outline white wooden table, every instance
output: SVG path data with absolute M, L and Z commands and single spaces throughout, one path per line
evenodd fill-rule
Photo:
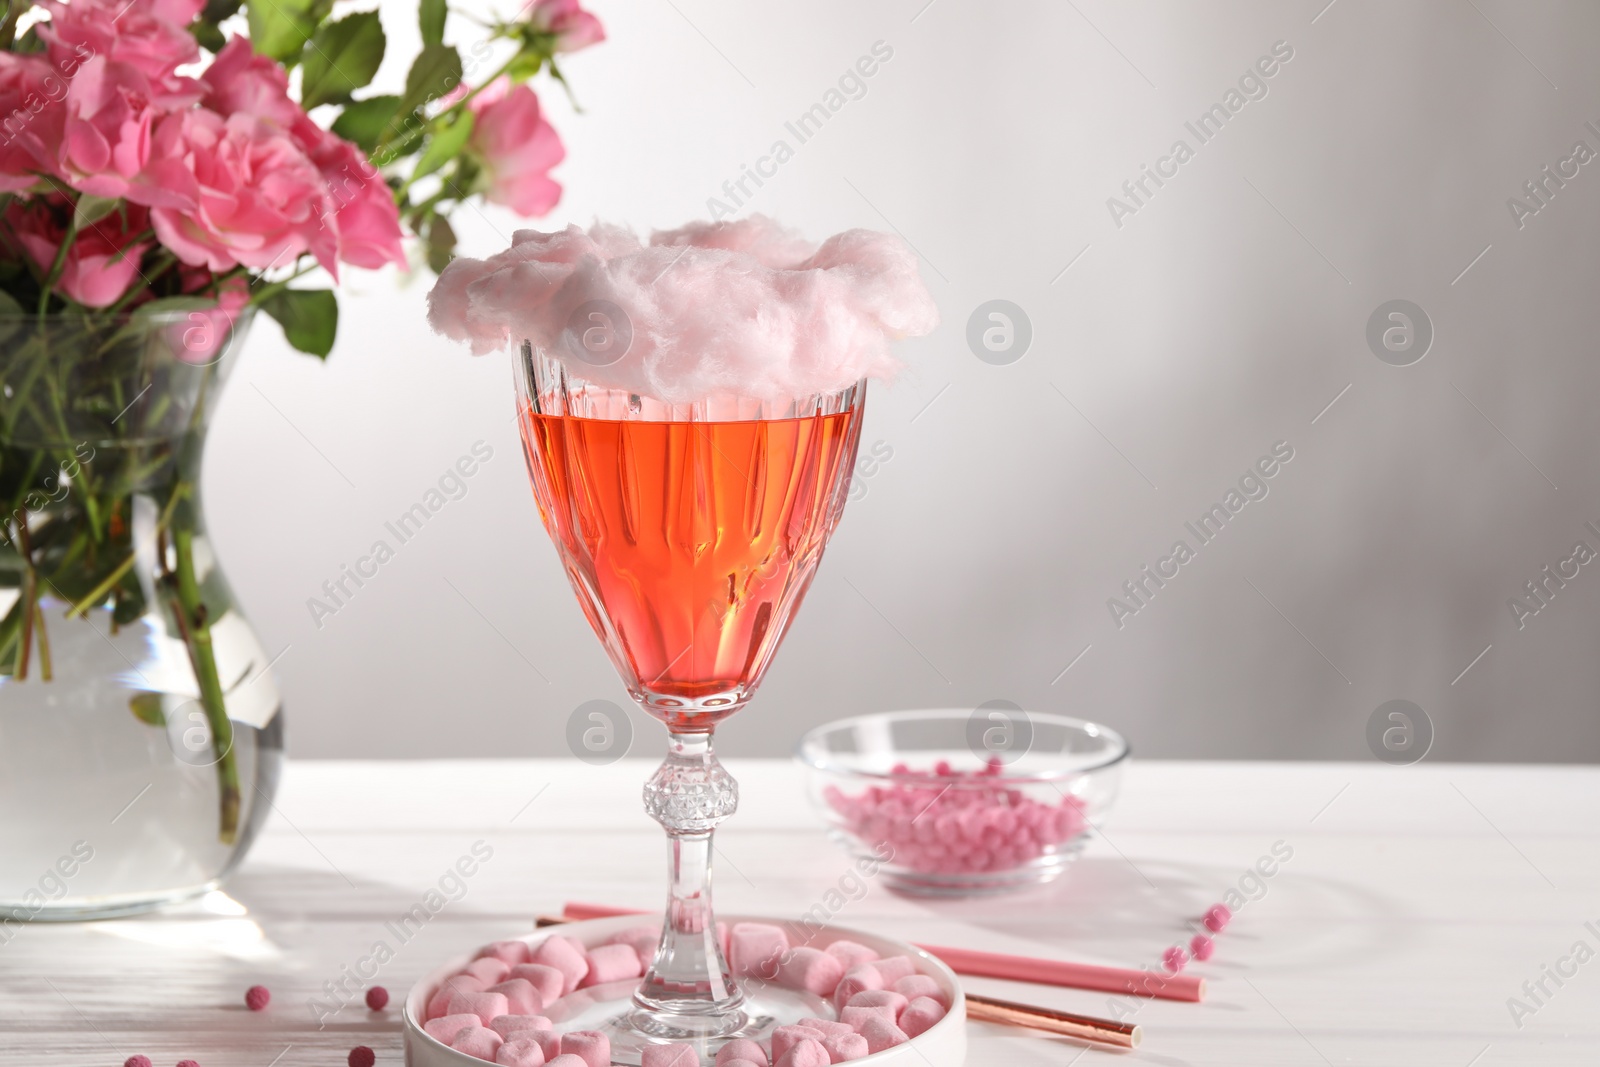
M 1354 1064 L 1458 1066 L 1594 1063 L 1600 1048 L 1600 961 L 1568 957 L 1577 941 L 1600 950 L 1600 768 L 1145 762 L 1130 767 L 1121 801 L 1105 831 L 1062 882 L 1027 894 L 947 903 L 900 899 L 875 886 L 834 920 L 915 940 L 1132 965 L 1150 963 L 1280 841 L 1294 852 L 1219 939 L 1205 1004 L 1150 1002 L 1136 1012 L 1147 1039 L 1135 1054 L 1092 1050 L 1061 1040 L 974 1024 L 969 1063 L 976 1065 L 1211 1064 L 1235 1067 Z M 449 952 L 523 930 L 568 898 L 658 908 L 663 890 L 663 844 L 639 806 L 639 786 L 654 763 L 633 759 L 604 768 L 557 761 L 292 764 L 265 835 L 228 889 L 178 913 L 97 924 L 28 927 L 0 951 L 0 1064 L 114 1067 L 136 1051 L 167 1067 L 188 1056 L 206 1067 L 339 1067 L 354 1044 L 374 1046 L 381 1066 L 401 1063 L 398 1014 L 370 1015 L 357 999 L 321 1026 L 309 1004 L 385 941 L 396 953 L 375 978 L 399 1001 L 413 980 Z M 780 761 L 729 761 L 743 788 L 742 809 L 719 837 L 718 902 L 730 910 L 799 916 L 846 868 L 802 801 L 798 770 Z M 401 944 L 389 923 L 411 909 L 481 839 L 494 853 L 413 939 Z M 1096 1014 L 1108 1014 L 1106 995 L 973 979 L 971 990 Z M 243 989 L 259 981 L 274 992 L 270 1010 L 255 1015 L 242 1008 Z M 1506 1001 L 1515 996 L 1535 1010 L 1515 1023 Z M 1576 973 L 1557 984 L 1540 973 L 1545 964 Z

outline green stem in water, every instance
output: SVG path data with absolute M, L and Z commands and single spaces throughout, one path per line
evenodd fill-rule
M 34 605 L 35 623 L 37 628 L 39 647 L 40 675 L 42 681 L 47 683 L 53 681 L 53 671 L 47 627 L 41 604 L 36 600 Z
M 227 713 L 215 657 L 207 609 L 202 600 L 195 572 L 193 554 L 193 528 L 181 521 L 172 532 L 175 565 L 174 582 L 174 610 L 187 647 L 200 692 L 201 703 L 211 731 L 220 795 L 220 817 L 219 840 L 226 845 L 236 841 L 241 801 L 237 760 L 234 750 L 232 725 Z

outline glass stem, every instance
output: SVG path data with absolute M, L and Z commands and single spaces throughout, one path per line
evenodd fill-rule
M 665 1037 L 707 1037 L 736 1030 L 745 1020 L 739 1004 L 744 1000 L 722 951 L 712 906 L 711 879 L 714 828 L 737 808 L 737 786 L 715 757 L 710 732 L 672 732 L 667 758 L 644 788 L 645 809 L 667 830 L 669 853 L 669 895 L 661 942 L 634 998 L 641 1012 L 636 1022 L 646 1031 Z

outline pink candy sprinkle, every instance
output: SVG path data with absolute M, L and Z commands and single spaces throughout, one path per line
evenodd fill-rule
M 123 1067 L 153 1067 L 152 1062 L 149 1057 L 140 1054 L 136 1054 L 127 1058 L 124 1063 Z
M 1197 934 L 1191 939 L 1190 946 L 1191 953 L 1196 960 L 1204 961 L 1210 959 L 1214 950 L 1214 940 L 1206 935 Z
M 348 1053 L 347 1062 L 350 1067 L 374 1067 L 376 1060 L 375 1052 L 370 1047 L 364 1046 L 357 1046 Z
M 954 874 L 1014 868 L 1061 849 L 1087 828 L 1081 799 L 1067 796 L 1058 803 L 1042 803 L 1005 784 L 1002 765 L 996 756 L 979 771 L 962 773 L 940 760 L 932 772 L 914 772 L 901 763 L 891 773 L 903 780 L 888 786 L 874 786 L 853 797 L 830 785 L 824 794 L 838 815 L 847 831 L 875 850 L 890 845 L 896 863 L 924 873 Z
M 1187 953 L 1180 946 L 1171 946 L 1163 954 L 1163 965 L 1170 972 L 1175 973 L 1182 970 L 1188 959 Z
M 270 992 L 266 987 L 259 985 L 248 988 L 245 994 L 245 1002 L 250 1011 L 260 1011 L 265 1009 L 270 1001 Z
M 370 1011 L 380 1011 L 385 1008 L 389 1000 L 389 994 L 385 987 L 375 986 L 366 991 L 365 1002 Z
M 1232 916 L 1231 910 L 1224 904 L 1216 904 L 1205 913 L 1204 920 L 1204 925 L 1214 933 L 1222 931 L 1226 927 Z

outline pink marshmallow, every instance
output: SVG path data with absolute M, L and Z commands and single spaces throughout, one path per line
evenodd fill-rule
M 893 1016 L 896 1020 L 910 1000 L 899 992 L 886 989 L 863 991 L 851 997 L 846 1006 L 860 1007 L 865 1006 L 887 1006 L 892 1010 Z
M 424 1031 L 442 1043 L 449 1045 L 459 1032 L 468 1027 L 481 1025 L 481 1021 L 475 1014 L 464 1013 L 455 1015 L 446 1015 L 434 1018 L 424 1024 Z
M 853 996 L 862 991 L 880 990 L 886 987 L 886 983 L 874 964 L 863 964 L 849 970 L 841 979 L 835 990 L 833 997 L 836 1007 L 842 1006 Z
M 512 1034 L 535 1030 L 554 1030 L 554 1025 L 547 1017 L 539 1015 L 507 1014 L 495 1018 L 490 1022 L 489 1026 L 507 1040 L 511 1039 Z
M 908 1002 L 920 997 L 927 997 L 945 1004 L 947 998 L 937 980 L 925 975 L 915 974 L 903 978 L 892 984 L 892 989 L 906 998 Z
M 579 1056 L 571 1054 L 561 1054 L 546 1060 L 545 1067 L 588 1067 L 587 1062 Z
M 879 959 L 873 965 L 884 980 L 885 987 L 892 987 L 893 983 L 904 977 L 917 973 L 917 963 L 909 957 L 903 955 Z
M 869 1019 L 878 1019 L 892 1025 L 896 1023 L 896 1017 L 893 1007 L 889 1005 L 858 1005 L 843 1007 L 840 1018 L 858 1032 L 864 1032 L 863 1028 Z
M 562 1035 L 560 1041 L 560 1050 L 563 1055 L 576 1055 L 589 1067 L 610 1067 L 611 1061 L 609 1036 L 599 1031 L 573 1031 Z
M 561 972 L 563 979 L 563 995 L 575 989 L 587 973 L 588 966 L 583 947 L 569 937 L 551 936 L 532 949 L 529 959 L 531 963 L 552 967 Z
M 824 951 L 840 960 L 846 971 L 861 964 L 873 962 L 879 958 L 879 954 L 870 948 L 853 941 L 842 939 L 831 943 Z
M 847 1024 L 836 1020 L 829 1020 L 812 1017 L 799 1019 L 798 1025 L 818 1030 L 829 1036 L 854 1033 L 854 1029 Z
M 533 985 L 525 979 L 509 979 L 493 986 L 485 992 L 502 994 L 508 1000 L 509 1014 L 533 1016 L 543 1010 L 545 1006 L 543 999 Z
M 477 958 L 498 958 L 510 966 L 527 962 L 529 947 L 525 942 L 518 940 L 506 940 L 488 943 L 477 952 Z
M 734 1058 L 726 1061 L 719 1062 L 718 1067 L 767 1067 L 766 1060 L 754 1061 L 742 1058 Z
M 496 1051 L 503 1044 L 503 1040 L 499 1034 L 485 1027 L 479 1026 L 468 1026 L 459 1031 L 450 1044 L 453 1049 L 482 1060 L 494 1061 Z
M 869 1052 L 874 1054 L 883 1050 L 903 1043 L 910 1038 L 892 1022 L 887 1022 L 880 1017 L 873 1017 L 866 1020 L 861 1029 L 861 1036 L 865 1038 Z
M 526 1037 L 517 1037 L 505 1041 L 495 1052 L 495 1062 L 503 1067 L 543 1067 L 546 1061 L 542 1047 L 536 1040 Z
M 775 977 L 780 958 L 789 948 L 788 936 L 780 927 L 759 923 L 737 923 L 731 929 L 729 943 L 729 962 L 736 976 L 754 976 L 769 980 Z
M 776 1028 L 772 1031 L 770 1039 L 771 1053 L 774 1060 L 778 1060 L 795 1045 L 804 1040 L 816 1040 L 820 1042 L 825 1035 L 822 1031 L 803 1026 L 793 1025 L 784 1025 Z
M 531 983 L 543 1002 L 547 1005 L 560 998 L 565 992 L 565 976 L 561 970 L 542 964 L 533 963 L 514 966 L 510 973 L 510 979 L 522 979 Z
M 869 1054 L 867 1041 L 862 1035 L 848 1030 L 842 1034 L 831 1034 L 824 1038 L 823 1045 L 833 1065 L 865 1057 Z
M 787 988 L 806 991 L 821 997 L 828 997 L 832 995 L 844 973 L 844 967 L 838 958 L 816 949 L 801 947 L 790 951 L 781 962 L 778 970 L 777 981 Z
M 489 992 L 459 992 L 450 998 L 447 1007 L 448 1014 L 470 1013 L 476 1015 L 485 1027 L 497 1016 L 509 1014 L 509 1002 L 504 994 Z
M 775 1060 L 774 1067 L 827 1067 L 832 1062 L 829 1053 L 821 1041 L 808 1038 L 798 1042 Z
M 607 940 L 606 944 L 626 944 L 632 947 L 642 962 L 647 963 L 652 960 L 661 938 L 661 927 L 642 924 L 641 926 L 631 927 L 612 936 Z
M 588 972 L 579 984 L 581 989 L 610 982 L 639 977 L 643 972 L 639 954 L 628 944 L 607 944 L 590 949 L 587 954 Z
M 501 959 L 491 956 L 475 959 L 464 968 L 462 973 L 473 975 L 483 981 L 488 987 L 505 979 L 510 969 L 510 965 Z
M 1191 939 L 1190 946 L 1191 953 L 1196 960 L 1205 961 L 1210 959 L 1214 951 L 1214 942 L 1212 938 L 1205 935 L 1197 934 Z
M 560 1033 L 553 1028 L 547 1029 L 536 1029 L 515 1031 L 515 1036 L 520 1039 L 527 1039 L 536 1041 L 540 1046 L 547 1061 L 552 1061 L 560 1055 Z
M 910 1002 L 897 1021 L 899 1028 L 909 1037 L 914 1038 L 925 1032 L 945 1016 L 946 1008 L 941 1002 L 930 997 L 917 997 Z
M 719 1049 L 715 1059 L 716 1067 L 728 1067 L 735 1061 L 751 1062 L 763 1067 L 767 1067 L 768 1059 L 765 1049 L 754 1041 L 738 1038 L 728 1042 Z
M 700 1067 L 700 1059 L 693 1046 L 686 1044 L 646 1045 L 641 1054 L 641 1067 Z
M 448 1014 L 448 1003 L 453 996 L 461 992 L 478 992 L 487 989 L 487 984 L 475 977 L 468 975 L 456 975 L 445 979 L 429 1001 L 426 1010 L 426 1016 L 430 1019 L 438 1018 Z

